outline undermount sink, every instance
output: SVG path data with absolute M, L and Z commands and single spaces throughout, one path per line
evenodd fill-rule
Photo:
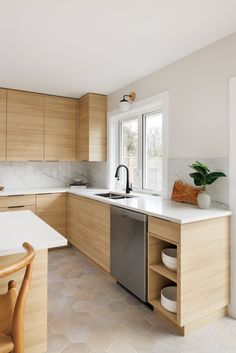
M 109 192 L 107 193 L 96 194 L 94 195 L 99 196 L 107 198 L 116 200 L 121 199 L 131 198 L 138 197 L 133 195 L 120 194 L 116 193 Z

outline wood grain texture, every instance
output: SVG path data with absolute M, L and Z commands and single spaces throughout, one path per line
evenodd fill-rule
M 187 184 L 180 180 L 176 181 L 175 181 L 172 192 L 171 199 L 172 201 L 179 202 L 188 203 L 196 205 L 198 204 L 197 199 L 199 193 L 201 192 L 202 188 L 198 187 L 195 187 L 191 185 Z
M 66 220 L 67 212 L 67 197 L 66 193 L 57 193 L 53 194 L 46 194 L 36 195 L 36 212 L 39 217 L 56 230 L 62 235 L 66 236 L 67 232 L 67 218 Z
M 77 159 L 80 161 L 89 161 L 89 95 L 86 95 L 82 97 L 77 101 Z
M 172 222 L 157 218 L 153 217 L 148 217 L 148 232 L 161 237 L 167 241 L 173 242 L 174 243 L 178 243 L 180 238 L 180 233 L 181 229 L 180 228 L 180 224 Z
M 75 195 L 71 194 L 67 194 L 67 237 L 69 241 L 69 242 L 73 243 L 76 242 L 77 238 L 78 231 L 77 226 L 77 222 L 78 222 L 77 218 L 78 212 L 78 197 Z
M 230 217 L 224 217 L 181 225 L 168 222 L 155 218 L 149 217 L 148 229 L 153 233 L 148 233 L 148 301 L 154 306 L 154 310 L 164 316 L 181 334 L 186 335 L 224 315 L 226 306 L 230 303 Z M 162 308 L 160 302 L 160 292 L 163 287 L 172 283 L 177 283 L 177 315 L 173 316 Z M 162 249 L 168 246 L 174 246 L 171 244 L 176 244 L 177 248 L 177 273 L 167 270 L 161 263 L 161 253 Z
M 6 89 L 2 89 L 1 87 L 0 92 L 0 159 L 1 161 L 5 161 L 6 159 L 6 117 L 6 108 L 7 96 Z
M 20 211 L 24 211 L 28 210 L 34 213 L 36 213 L 36 207 L 34 206 L 27 205 L 29 206 L 10 206 L 6 208 L 1 208 L 0 206 L 0 212 L 7 212 Z
M 23 269 L 24 269 L 24 274 L 22 282 L 18 291 L 17 292 L 15 280 L 8 281 L 8 291 L 4 294 L 0 296 L 0 308 L 1 313 L 0 317 L 6 319 L 2 328 L 0 328 L 0 340 L 7 334 L 11 338 L 14 345 L 14 353 L 24 353 L 25 349 L 24 340 L 24 330 L 25 308 L 26 301 L 32 277 L 33 261 L 35 256 L 35 252 L 33 247 L 29 243 L 25 242 L 23 246 L 26 252 L 25 256 L 20 259 L 14 261 L 4 266 L 0 266 L 0 278 L 3 279 L 9 276 L 13 275 Z M 12 351 L 11 347 L 8 347 L 7 353 L 13 352 Z M 0 351 L 4 353 L 4 350 L 2 350 L 0 345 Z M 7 327 L 6 325 L 7 319 L 9 320 Z
M 7 160 L 14 161 L 43 160 L 44 140 L 44 100 L 43 95 L 27 92 L 11 90 L 7 90 Z
M 102 95 L 90 93 L 78 99 L 77 108 L 78 139 L 77 148 L 77 152 L 78 160 L 83 161 L 83 160 L 90 161 L 105 161 L 107 158 L 107 96 Z
M 76 130 L 76 99 L 67 98 L 52 96 L 45 96 L 45 154 L 44 159 L 50 161 L 54 160 L 65 161 L 76 161 L 76 139 L 77 135 Z
M 0 208 L 5 208 L 17 206 L 35 206 L 35 201 L 36 203 L 35 196 L 36 195 L 20 195 L 18 196 L 1 196 L 0 199 Z
M 230 217 L 224 217 L 215 219 L 182 225 L 181 236 L 180 259 L 180 280 L 179 284 L 180 310 L 180 326 L 187 325 L 208 315 L 224 307 L 230 303 Z
M 25 353 L 41 353 L 47 351 L 47 250 L 38 250 L 35 257 L 33 269 L 33 275 L 28 297 L 26 302 L 24 334 L 25 336 Z M 0 293 L 6 292 L 7 286 L 9 280 L 15 280 L 18 288 L 22 281 L 24 270 L 23 270 L 1 280 L 0 285 Z M 2 256 L 0 259 L 0 264 L 5 265 L 23 256 L 17 253 L 16 255 Z
M 100 266 L 107 271 L 110 272 L 110 206 L 104 203 L 77 196 L 73 197 L 69 197 L 68 209 L 71 214 L 68 219 L 69 241 L 82 252 L 89 257 Z

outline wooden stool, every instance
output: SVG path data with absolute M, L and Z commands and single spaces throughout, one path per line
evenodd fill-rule
M 26 255 L 22 258 L 6 267 L 0 266 L 0 279 L 8 276 L 26 267 L 24 277 L 19 292 L 17 291 L 15 282 L 11 280 L 8 284 L 8 291 L 5 293 L 0 295 L 0 353 L 9 353 L 13 351 L 16 353 L 24 353 L 24 319 L 25 303 L 31 279 L 33 260 L 35 256 L 34 248 L 28 243 L 24 243 L 23 246 L 26 251 Z

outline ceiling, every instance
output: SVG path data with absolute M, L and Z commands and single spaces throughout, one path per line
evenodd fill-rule
M 108 94 L 225 36 L 236 31 L 236 0 L 230 0 L 90 0 L 0 0 L 0 86 L 68 96 L 78 97 L 89 91 Z

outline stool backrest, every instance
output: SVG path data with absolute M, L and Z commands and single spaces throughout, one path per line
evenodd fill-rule
M 11 335 L 14 345 L 14 353 L 24 353 L 24 316 L 26 299 L 30 284 L 32 275 L 33 264 L 33 260 L 35 256 L 35 252 L 33 247 L 28 243 L 24 243 L 23 246 L 26 251 L 26 255 L 20 259 L 6 266 L 0 266 L 0 279 L 11 275 L 25 268 L 26 268 L 19 292 L 17 292 L 15 281 L 11 280 L 8 284 L 8 292 L 2 295 L 0 295 L 2 304 L 0 308 L 1 317 L 3 317 L 3 320 L 0 320 L 0 334 L 4 333 L 5 334 Z

